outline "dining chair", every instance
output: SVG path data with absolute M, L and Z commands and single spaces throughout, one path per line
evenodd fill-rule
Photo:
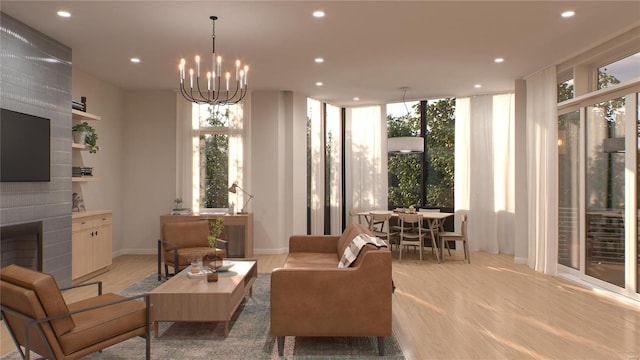
M 431 242 L 432 255 L 433 253 L 434 255 L 434 249 L 437 247 L 433 245 L 436 240 L 437 242 L 437 238 L 435 239 L 431 236 L 431 232 L 427 225 L 427 227 L 422 228 L 425 232 L 425 238 L 429 238 Z M 423 213 L 440 213 L 441 211 L 440 209 L 434 208 L 421 208 L 417 211 Z M 442 226 L 443 222 L 444 221 L 440 221 L 438 228 L 438 231 L 444 231 Z M 447 244 L 447 248 L 449 252 L 450 257 L 451 253 L 449 248 Z M 423 220 L 423 224 L 424 226 L 424 221 L 429 221 L 427 220 Z
M 441 243 L 444 242 L 448 249 L 448 241 L 462 241 L 464 251 L 465 261 L 470 264 L 470 258 L 468 246 L 467 226 L 468 220 L 468 214 L 461 214 L 461 232 L 440 232 L 439 236 Z
M 384 240 L 388 243 L 391 250 L 393 250 L 393 244 L 398 244 L 396 241 L 398 237 L 398 232 L 392 232 L 391 227 L 389 222 L 392 216 L 392 213 L 382 213 L 370 212 L 368 216 L 370 221 L 369 228 L 373 235 L 379 238 Z M 380 223 L 380 227 L 375 226 Z
M 420 253 L 420 260 L 422 260 L 422 256 L 424 244 L 423 242 L 425 234 L 421 225 L 422 219 L 422 214 L 416 213 L 410 214 L 403 213 L 399 214 L 400 230 L 399 259 L 401 262 L 403 246 L 418 246 Z

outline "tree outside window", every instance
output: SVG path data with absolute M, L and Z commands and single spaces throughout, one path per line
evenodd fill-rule
M 228 127 L 229 119 L 229 108 L 221 106 L 212 106 L 202 105 L 207 107 L 208 117 L 201 119 L 199 131 L 200 131 L 200 188 L 201 206 L 205 208 L 227 208 L 229 205 L 228 179 L 229 149 L 229 131 Z

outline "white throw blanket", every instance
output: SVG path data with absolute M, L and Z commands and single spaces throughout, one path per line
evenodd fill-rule
M 374 245 L 378 248 L 383 247 L 387 247 L 386 243 L 382 239 L 366 234 L 360 234 L 356 236 L 346 248 L 338 265 L 339 268 L 345 268 L 350 266 L 357 258 L 361 250 L 365 245 L 370 244 Z

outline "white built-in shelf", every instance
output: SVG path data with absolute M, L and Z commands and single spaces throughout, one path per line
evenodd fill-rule
M 90 146 L 89 145 L 74 143 L 72 143 L 72 149 L 81 150 L 90 150 Z
M 89 176 L 85 177 L 72 177 L 72 182 L 97 182 L 98 180 L 98 178 L 94 176 L 89 177 Z
M 101 120 L 101 117 L 90 113 L 81 111 L 74 109 L 72 109 L 72 118 L 73 120 L 84 121 L 96 121 Z

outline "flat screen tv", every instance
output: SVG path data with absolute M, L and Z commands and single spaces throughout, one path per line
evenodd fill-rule
M 50 123 L 49 119 L 13 111 L 6 109 L 1 109 L 0 118 L 0 182 L 50 182 Z

